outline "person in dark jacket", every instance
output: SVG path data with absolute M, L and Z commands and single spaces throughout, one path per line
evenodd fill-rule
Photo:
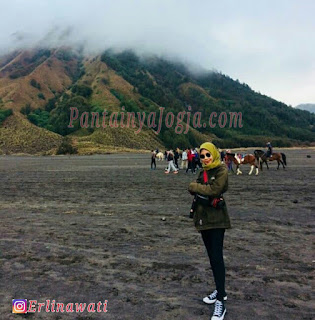
M 266 153 L 266 157 L 269 158 L 267 157 L 272 157 L 273 151 L 272 146 L 270 142 L 269 142 L 266 144 L 268 149 Z
M 220 153 L 221 163 L 224 163 L 225 161 L 225 154 L 224 150 L 219 150 Z
M 194 150 L 195 154 L 194 152 L 195 156 L 194 159 L 195 165 L 195 169 L 199 170 L 199 168 L 202 168 L 202 163 L 201 165 L 199 153 L 197 149 Z
M 225 164 L 221 164 L 220 158 L 220 154 L 216 147 L 211 143 L 207 142 L 200 146 L 200 158 L 202 162 L 203 169 L 200 173 L 198 179 L 190 184 L 188 189 L 190 193 L 194 195 L 196 200 L 196 204 L 193 216 L 196 229 L 200 232 L 208 254 L 215 282 L 216 288 L 211 294 L 202 299 L 206 304 L 215 304 L 215 308 L 211 320 L 223 320 L 226 312 L 224 302 L 227 298 L 225 290 L 225 266 L 223 258 L 223 245 L 225 229 L 231 228 L 231 226 L 226 204 L 223 198 L 223 194 L 228 190 L 228 171 Z
M 179 153 L 177 149 L 176 149 L 174 153 L 174 163 L 176 168 L 178 169 L 179 168 L 178 165 Z

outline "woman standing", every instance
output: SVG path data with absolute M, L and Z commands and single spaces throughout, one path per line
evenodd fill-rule
M 193 217 L 196 229 L 200 232 L 208 254 L 214 278 L 216 289 L 208 296 L 202 299 L 205 303 L 210 304 L 215 303 L 215 308 L 211 320 L 223 320 L 226 312 L 224 302 L 227 298 L 225 290 L 225 267 L 223 257 L 223 245 L 225 229 L 230 228 L 230 221 L 225 202 L 223 198 L 223 193 L 227 191 L 228 187 L 228 172 L 226 166 L 220 162 L 220 154 L 216 147 L 211 143 L 207 142 L 200 146 L 200 157 L 203 168 L 197 180 L 189 185 L 189 192 L 195 196 L 196 204 Z

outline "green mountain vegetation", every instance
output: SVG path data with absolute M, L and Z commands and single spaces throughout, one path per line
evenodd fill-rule
M 167 106 L 168 110 L 175 112 L 185 110 L 187 105 L 191 105 L 194 111 L 201 111 L 205 118 L 209 117 L 212 112 L 242 112 L 243 128 L 221 128 L 217 126 L 213 129 L 200 127 L 199 131 L 204 133 L 211 132 L 217 136 L 217 143 L 223 146 L 250 146 L 265 145 L 266 138 L 274 140 L 276 145 L 283 146 L 301 142 L 314 142 L 314 115 L 304 111 L 295 109 L 273 99 L 255 92 L 247 85 L 233 80 L 224 74 L 213 72 L 206 72 L 202 74 L 193 74 L 184 65 L 155 58 L 143 61 L 133 53 L 128 51 L 117 54 L 107 50 L 101 57 L 102 61 L 112 68 L 125 79 L 132 84 L 141 95 L 161 106 Z
M 274 146 L 312 145 L 315 141 L 315 115 L 307 111 L 295 109 L 271 98 L 254 91 L 247 85 L 218 72 L 194 72 L 182 63 L 174 62 L 157 57 L 141 58 L 131 51 L 116 53 L 110 49 L 100 56 L 86 57 L 65 48 L 53 50 L 38 50 L 31 53 L 16 53 L 1 60 L 0 81 L 0 132 L 7 118 L 14 117 L 12 111 L 21 113 L 30 123 L 44 130 L 53 132 L 60 136 L 68 136 L 78 143 L 76 147 L 80 153 L 80 141 L 85 147 L 90 144 L 92 150 L 103 149 L 108 146 L 143 149 L 156 147 L 180 147 L 197 146 L 205 140 L 211 140 L 221 148 L 261 146 L 265 146 L 267 140 L 271 140 Z M 121 111 L 146 113 L 155 112 L 158 118 L 161 107 L 165 108 L 164 113 L 172 112 L 176 120 L 172 126 L 167 126 L 164 120 L 158 135 L 154 134 L 154 129 L 149 127 L 147 121 L 138 137 L 131 128 L 97 128 L 91 125 L 91 116 L 87 128 L 82 128 L 78 118 L 73 124 L 73 128 L 68 128 L 71 107 L 76 107 L 79 114 L 95 112 L 101 115 L 105 108 L 108 112 L 107 117 L 115 116 L 118 122 L 122 121 Z M 219 116 L 226 114 L 227 122 L 225 126 L 221 125 L 218 116 L 214 118 L 215 127 L 209 127 L 208 118 L 215 113 Z M 182 121 L 183 131 L 188 134 L 177 134 L 176 117 L 180 113 L 184 113 Z M 201 117 L 200 126 L 187 128 L 188 112 L 191 113 L 190 124 L 198 124 L 198 116 L 193 123 L 193 116 L 199 113 Z M 17 82 L 24 89 L 18 93 L 12 89 Z M 238 113 L 238 122 L 231 121 L 231 113 Z M 137 128 L 141 124 L 136 120 Z

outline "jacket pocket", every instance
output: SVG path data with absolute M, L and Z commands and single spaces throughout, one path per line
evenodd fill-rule
M 211 228 L 222 227 L 222 225 L 229 225 L 229 221 L 227 217 L 226 207 L 218 210 L 218 209 L 211 207 L 204 207 L 200 205 L 199 205 L 195 215 L 195 220 L 194 220 L 196 228 L 207 228 L 207 227 Z

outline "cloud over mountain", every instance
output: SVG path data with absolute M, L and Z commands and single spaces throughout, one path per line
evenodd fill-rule
M 143 0 L 129 1 L 125 0 L 113 1 L 92 0 L 88 1 L 64 1 L 15 0 L 3 2 L 0 16 L 0 28 L 5 31 L 0 33 L 0 53 L 5 53 L 11 49 L 43 45 L 53 47 L 64 45 L 79 46 L 92 53 L 98 52 L 110 47 L 121 49 L 131 48 L 140 53 L 152 53 L 172 57 L 177 57 L 185 61 L 197 62 L 206 69 L 216 69 L 249 84 L 253 88 L 284 102 L 294 105 L 304 101 L 315 101 L 314 86 L 315 62 L 315 43 L 312 33 L 314 29 L 314 20 L 312 16 L 315 6 L 314 1 L 266 1 L 259 3 L 244 1 L 223 1 L 219 3 L 212 1 L 147 1 Z

